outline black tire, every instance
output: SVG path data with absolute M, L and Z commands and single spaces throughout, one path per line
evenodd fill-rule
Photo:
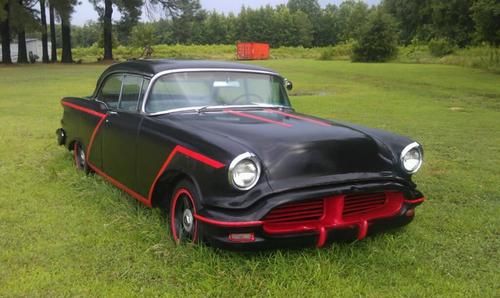
M 199 237 L 198 221 L 196 218 L 196 203 L 200 197 L 194 186 L 190 181 L 184 180 L 179 183 L 176 186 L 170 201 L 169 215 L 170 221 L 170 228 L 173 239 L 177 244 L 190 243 L 198 243 Z
M 75 142 L 74 145 L 73 151 L 74 155 L 74 159 L 75 165 L 77 169 L 83 171 L 86 175 L 90 174 L 91 171 L 86 159 L 86 153 L 83 147 L 79 142 Z

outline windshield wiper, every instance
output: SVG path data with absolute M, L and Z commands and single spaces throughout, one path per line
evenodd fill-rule
M 262 104 L 258 103 L 254 103 L 250 105 L 220 105 L 216 106 L 212 105 L 203 106 L 195 109 L 197 113 L 201 114 L 202 113 L 209 111 L 218 110 L 228 109 L 235 110 L 255 110 L 270 109 L 289 110 L 293 110 L 293 108 L 285 106 L 278 105 Z

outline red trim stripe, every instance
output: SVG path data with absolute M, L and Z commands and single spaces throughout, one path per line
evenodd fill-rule
M 151 202 L 154 189 L 159 179 L 164 172 L 167 168 L 174 156 L 178 153 L 182 154 L 193 159 L 201 162 L 213 168 L 220 169 L 225 165 L 217 161 L 199 153 L 179 145 L 177 145 L 171 152 L 168 156 L 160 169 L 157 174 L 150 188 L 148 196 L 149 201 Z
M 412 200 L 405 200 L 405 203 L 413 204 L 417 204 L 422 203 L 426 200 L 425 199 L 423 196 L 422 198 L 420 198 Z
M 224 164 L 199 153 L 179 145 L 176 146 L 169 155 L 156 176 L 150 188 L 147 198 L 132 190 L 97 167 L 90 162 L 90 155 L 92 146 L 93 146 L 96 135 L 108 115 L 94 111 L 90 109 L 68 102 L 62 101 L 61 104 L 80 111 L 96 116 L 101 118 L 92 132 L 86 154 L 86 160 L 89 166 L 98 174 L 113 184 L 120 189 L 126 192 L 139 201 L 150 207 L 152 206 L 152 196 L 154 187 L 161 176 L 168 166 L 175 155 L 179 153 L 217 169 L 224 167 Z
M 91 152 L 90 150 L 93 145 L 95 137 L 97 133 L 97 132 L 106 118 L 107 116 L 107 114 L 101 118 L 94 129 L 90 139 L 89 144 L 87 150 L 86 156 L 87 160 L 87 163 L 89 163 L 90 153 Z
M 210 158 L 204 155 L 197 152 L 191 150 L 185 147 L 178 145 L 174 148 L 176 148 L 178 152 L 187 156 L 193 159 L 201 162 L 207 165 L 216 169 L 220 169 L 220 168 L 224 167 L 224 164 L 220 162 Z
M 88 163 L 91 168 L 98 174 L 107 180 L 120 189 L 124 191 L 142 203 L 149 207 L 152 207 L 151 203 L 149 200 L 138 193 L 132 190 L 120 182 L 108 175 L 98 168 L 90 163 Z
M 293 125 L 277 121 L 263 117 L 251 114 L 241 112 L 237 111 L 229 110 L 225 110 L 225 112 L 238 116 L 243 117 L 249 118 L 262 121 L 263 122 L 271 123 L 274 124 L 289 128 L 290 127 Z
M 195 214 L 195 218 L 200 221 L 213 225 L 215 225 L 221 227 L 230 227 L 234 228 L 241 227 L 248 227 L 259 226 L 263 224 L 263 222 L 261 221 L 254 221 L 238 222 L 234 222 L 220 221 L 204 217 L 198 214 Z
M 64 101 L 60 103 L 63 105 L 74 109 L 99 117 L 103 117 L 107 114 L 100 113 L 91 109 L 80 106 L 79 105 Z
M 282 111 L 269 109 L 266 109 L 265 111 L 282 115 L 288 117 L 302 120 L 308 122 L 316 124 L 327 127 L 331 126 L 331 124 L 318 120 L 312 118 L 300 116 L 293 114 L 287 113 Z

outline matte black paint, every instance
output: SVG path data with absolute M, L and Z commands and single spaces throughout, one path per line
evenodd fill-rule
M 344 123 L 324 120 L 296 113 L 291 109 L 282 111 L 298 116 L 323 121 L 327 126 L 302 119 L 294 118 L 268 110 L 255 108 L 241 111 L 291 125 L 286 127 L 228 113 L 222 110 L 205 112 L 178 113 L 159 116 L 151 116 L 135 112 L 111 111 L 96 100 L 97 87 L 92 98 L 66 98 L 62 100 L 103 114 L 106 118 L 97 132 L 90 154 L 91 163 L 132 190 L 147 198 L 151 186 L 161 167 L 176 145 L 180 145 L 207 156 L 224 164 L 225 168 L 215 169 L 183 155 L 175 155 L 163 176 L 167 177 L 171 173 L 182 173 L 191 178 L 199 190 L 202 199 L 197 203 L 198 214 L 217 220 L 228 221 L 249 221 L 260 220 L 273 208 L 283 203 L 307 199 L 314 199 L 341 193 L 388 190 L 401 190 L 409 200 L 423 197 L 411 180 L 411 176 L 402 171 L 399 159 L 400 151 L 413 141 L 407 138 L 383 131 Z M 149 79 L 160 71 L 178 68 L 243 68 L 247 70 L 269 70 L 256 66 L 217 62 L 133 61 L 110 66 L 103 74 L 97 84 L 98 88 L 108 74 L 118 72 L 139 74 Z M 239 191 L 230 186 L 227 175 L 228 164 L 238 155 L 248 151 L 255 154 L 262 163 L 263 173 L 257 185 L 249 191 Z M 75 140 L 87 148 L 92 134 L 100 119 L 96 116 L 65 106 L 61 127 L 66 132 L 65 145 L 70 151 Z M 207 231 L 221 229 L 207 226 Z

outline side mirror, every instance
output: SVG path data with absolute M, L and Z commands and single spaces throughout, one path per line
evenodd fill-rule
M 291 81 L 287 80 L 285 80 L 285 86 L 288 91 L 291 91 L 293 88 L 293 83 Z

